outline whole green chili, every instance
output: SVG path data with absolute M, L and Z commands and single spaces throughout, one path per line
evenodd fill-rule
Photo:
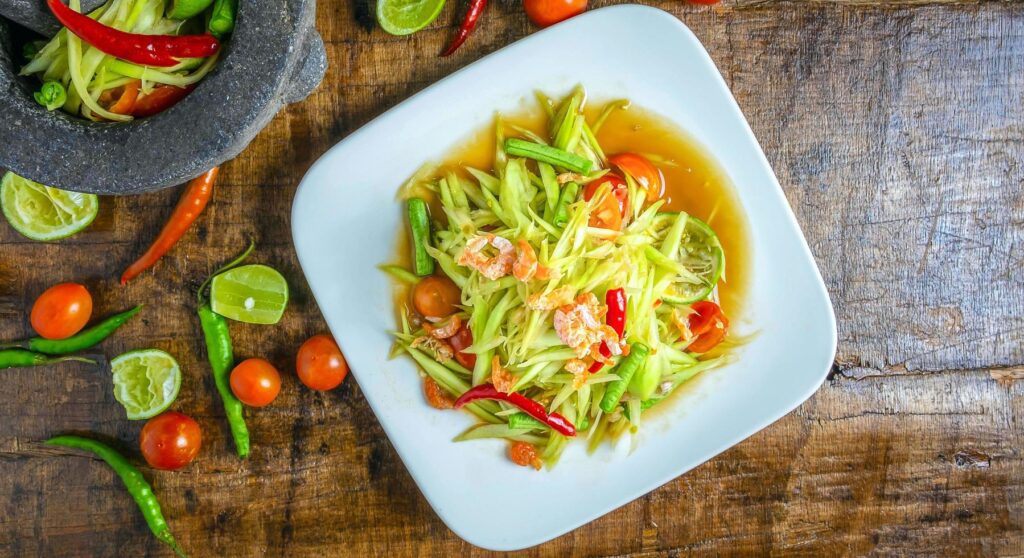
M 72 435 L 61 435 L 49 439 L 45 443 L 52 445 L 80 449 L 92 452 L 106 462 L 119 476 L 130 494 L 138 506 L 148 526 L 157 539 L 166 544 L 180 557 L 186 556 L 176 542 L 162 513 L 160 505 L 151 487 L 139 470 L 117 451 L 104 443 L 90 438 Z
M 97 362 L 89 358 L 73 356 L 54 357 L 20 348 L 0 349 L 0 369 L 37 366 L 61 362 L 70 361 L 83 362 L 93 364 L 97 364 Z
M 254 248 L 254 243 L 250 242 L 248 248 L 239 256 L 215 272 L 201 284 L 197 292 L 197 297 L 199 304 L 197 312 L 199 316 L 207 350 L 207 354 L 213 373 L 215 384 L 221 397 L 238 456 L 244 459 L 249 453 L 250 447 L 249 432 L 243 416 L 243 405 L 230 389 L 229 376 L 234 363 L 233 350 L 227 320 L 213 311 L 204 294 L 206 287 L 213 277 L 240 264 L 250 255 Z
M 92 347 L 106 339 L 131 318 L 139 312 L 143 305 L 141 304 L 131 309 L 112 316 L 91 327 L 86 329 L 75 335 L 66 339 L 54 340 L 37 337 L 9 344 L 0 345 L 0 348 L 20 348 L 50 355 L 63 355 L 87 349 Z

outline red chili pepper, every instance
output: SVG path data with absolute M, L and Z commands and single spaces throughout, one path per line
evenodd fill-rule
M 575 436 L 576 432 L 574 425 L 563 416 L 557 413 L 548 414 L 545 410 L 543 405 L 519 393 L 506 393 L 498 391 L 492 384 L 483 384 L 472 388 L 466 392 L 455 401 L 454 407 L 459 408 L 476 400 L 497 400 L 504 401 L 522 410 L 535 419 L 546 424 L 556 431 L 566 436 Z
M 169 67 L 178 64 L 180 58 L 201 58 L 211 56 L 219 50 L 220 42 L 210 34 L 174 36 L 168 35 L 147 35 L 128 33 L 105 25 L 64 5 L 60 0 L 47 0 L 47 5 L 58 21 L 73 33 L 90 45 L 107 54 L 136 64 L 159 67 Z
M 164 254 L 170 250 L 202 212 L 212 195 L 214 182 L 219 171 L 219 167 L 215 167 L 209 171 L 191 181 L 179 201 L 174 211 L 155 241 L 143 255 L 128 267 L 121 277 L 120 281 L 123 285 L 156 263 Z
M 463 44 L 474 29 L 486 6 L 488 0 L 471 0 L 470 5 L 458 32 L 455 38 L 441 55 L 443 57 L 449 56 L 453 53 Z
M 626 306 L 627 302 L 625 292 L 622 288 L 608 290 L 606 294 L 606 305 L 609 307 L 606 315 L 606 324 L 612 327 L 620 338 L 623 334 L 626 316 Z M 600 370 L 604 366 L 602 362 L 595 361 L 589 369 L 589 372 L 594 373 Z M 611 352 L 605 343 L 600 346 L 600 353 L 606 357 L 611 357 Z

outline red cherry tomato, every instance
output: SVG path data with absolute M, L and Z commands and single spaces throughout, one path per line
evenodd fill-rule
M 301 382 L 311 389 L 324 391 L 332 389 L 340 385 L 347 375 L 349 370 L 347 363 L 338 346 L 331 336 L 325 335 L 316 335 L 307 340 L 299 349 L 296 359 L 296 371 Z
M 413 290 L 413 305 L 420 314 L 428 318 L 440 319 L 449 316 L 458 310 L 457 306 L 461 300 L 461 291 L 448 277 L 430 276 L 424 278 L 417 283 Z
M 457 362 L 464 367 L 471 370 L 475 367 L 477 355 L 473 353 L 465 353 L 461 351 L 473 344 L 473 335 L 468 325 L 464 325 L 449 341 L 455 351 L 455 357 Z
M 72 283 L 63 283 L 51 287 L 42 293 L 36 300 L 32 308 L 30 317 L 31 325 L 38 334 L 47 339 L 65 339 L 79 332 L 87 323 L 91 315 L 93 304 L 91 295 L 83 285 Z
M 710 301 L 700 301 L 691 305 L 694 312 L 688 319 L 688 325 L 691 333 L 697 337 L 687 346 L 687 351 L 698 353 L 706 353 L 716 346 L 724 339 L 729 327 L 729 320 L 718 305 Z
M 621 153 L 608 157 L 608 162 L 631 176 L 647 193 L 647 202 L 657 201 L 663 195 L 664 185 L 663 175 L 660 170 L 645 157 L 635 153 Z
M 149 420 L 143 428 L 140 435 L 140 449 L 147 463 L 156 469 L 169 470 L 179 469 L 192 461 L 201 449 L 201 430 L 199 424 L 188 416 L 178 412 L 168 411 Z
M 235 396 L 244 404 L 255 407 L 263 407 L 273 402 L 280 392 L 280 375 L 276 368 L 266 360 L 258 358 L 250 358 L 239 363 L 232 371 L 230 375 L 230 387 Z
M 537 26 L 546 27 L 562 21 L 585 11 L 587 4 L 587 0 L 524 0 L 523 5 L 527 15 Z
M 612 197 L 606 199 L 591 215 L 589 225 L 593 227 L 615 230 L 621 229 L 623 216 L 627 214 L 629 206 L 628 189 L 626 182 L 620 176 L 609 174 L 588 184 L 584 190 L 584 199 L 589 202 L 603 184 L 610 184 Z M 612 213 L 613 205 L 609 202 L 612 198 L 616 201 L 617 216 Z

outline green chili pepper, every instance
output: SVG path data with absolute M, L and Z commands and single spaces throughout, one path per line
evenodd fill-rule
M 621 360 L 613 371 L 620 379 L 609 382 L 599 407 L 606 413 L 611 413 L 620 401 L 633 376 L 643 363 L 649 353 L 649 347 L 640 343 L 636 343 L 631 346 L 629 355 Z
M 0 350 L 0 369 L 37 366 L 60 362 L 71 361 L 90 363 L 95 365 L 97 362 L 89 358 L 73 356 L 54 357 L 20 348 L 9 348 Z
M 185 557 L 186 555 L 176 542 L 162 513 L 160 505 L 151 487 L 139 470 L 117 451 L 106 444 L 90 438 L 72 435 L 61 435 L 49 439 L 46 443 L 52 445 L 80 449 L 92 452 L 106 462 L 119 476 L 143 515 L 150 529 L 157 539 L 166 544 L 179 556 Z
M 551 164 L 578 173 L 585 174 L 589 173 L 593 165 L 592 161 L 576 154 L 557 148 L 516 138 L 511 138 L 505 141 L 505 151 L 510 155 L 524 157 Z
M 55 110 L 63 106 L 67 99 L 67 94 L 65 88 L 60 82 L 54 81 L 47 81 L 41 87 L 39 91 L 34 92 L 33 96 L 36 102 L 51 111 Z
M 218 38 L 230 33 L 234 30 L 237 8 L 237 0 L 216 0 L 213 7 L 208 25 L 208 29 Z
M 143 305 L 141 304 L 131 309 L 115 315 L 71 337 L 64 339 L 54 340 L 37 337 L 9 344 L 0 345 L 0 348 L 21 348 L 49 355 L 64 355 L 90 348 L 106 339 L 131 318 L 139 312 Z
M 228 324 L 226 319 L 212 311 L 209 302 L 205 300 L 204 292 L 212 277 L 230 269 L 242 263 L 254 249 L 254 243 L 250 242 L 248 248 L 238 257 L 219 269 L 204 281 L 197 292 L 199 302 L 198 313 L 216 386 L 221 397 L 238 456 L 244 458 L 248 456 L 250 448 L 249 432 L 243 416 L 243 405 L 230 389 L 229 376 L 234 363 L 232 344 Z
M 549 427 L 545 424 L 532 417 L 524 412 L 520 412 L 508 416 L 508 427 L 511 429 L 548 429 Z

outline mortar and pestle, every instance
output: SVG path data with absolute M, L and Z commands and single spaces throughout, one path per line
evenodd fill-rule
M 315 0 L 239 0 L 236 29 L 224 45 L 220 61 L 189 95 L 163 113 L 125 123 L 92 122 L 59 111 L 50 111 L 33 100 L 32 93 L 39 86 L 33 79 L 18 76 L 20 60 L 12 36 L 13 22 L 49 39 L 60 27 L 47 8 L 44 0 L 0 0 L 0 166 L 24 177 L 54 187 L 74 191 L 117 195 L 141 193 L 180 184 L 238 155 L 284 105 L 305 99 L 320 82 L 326 70 L 326 56 L 322 40 L 314 27 Z M 83 12 L 97 8 L 104 0 L 82 0 Z

